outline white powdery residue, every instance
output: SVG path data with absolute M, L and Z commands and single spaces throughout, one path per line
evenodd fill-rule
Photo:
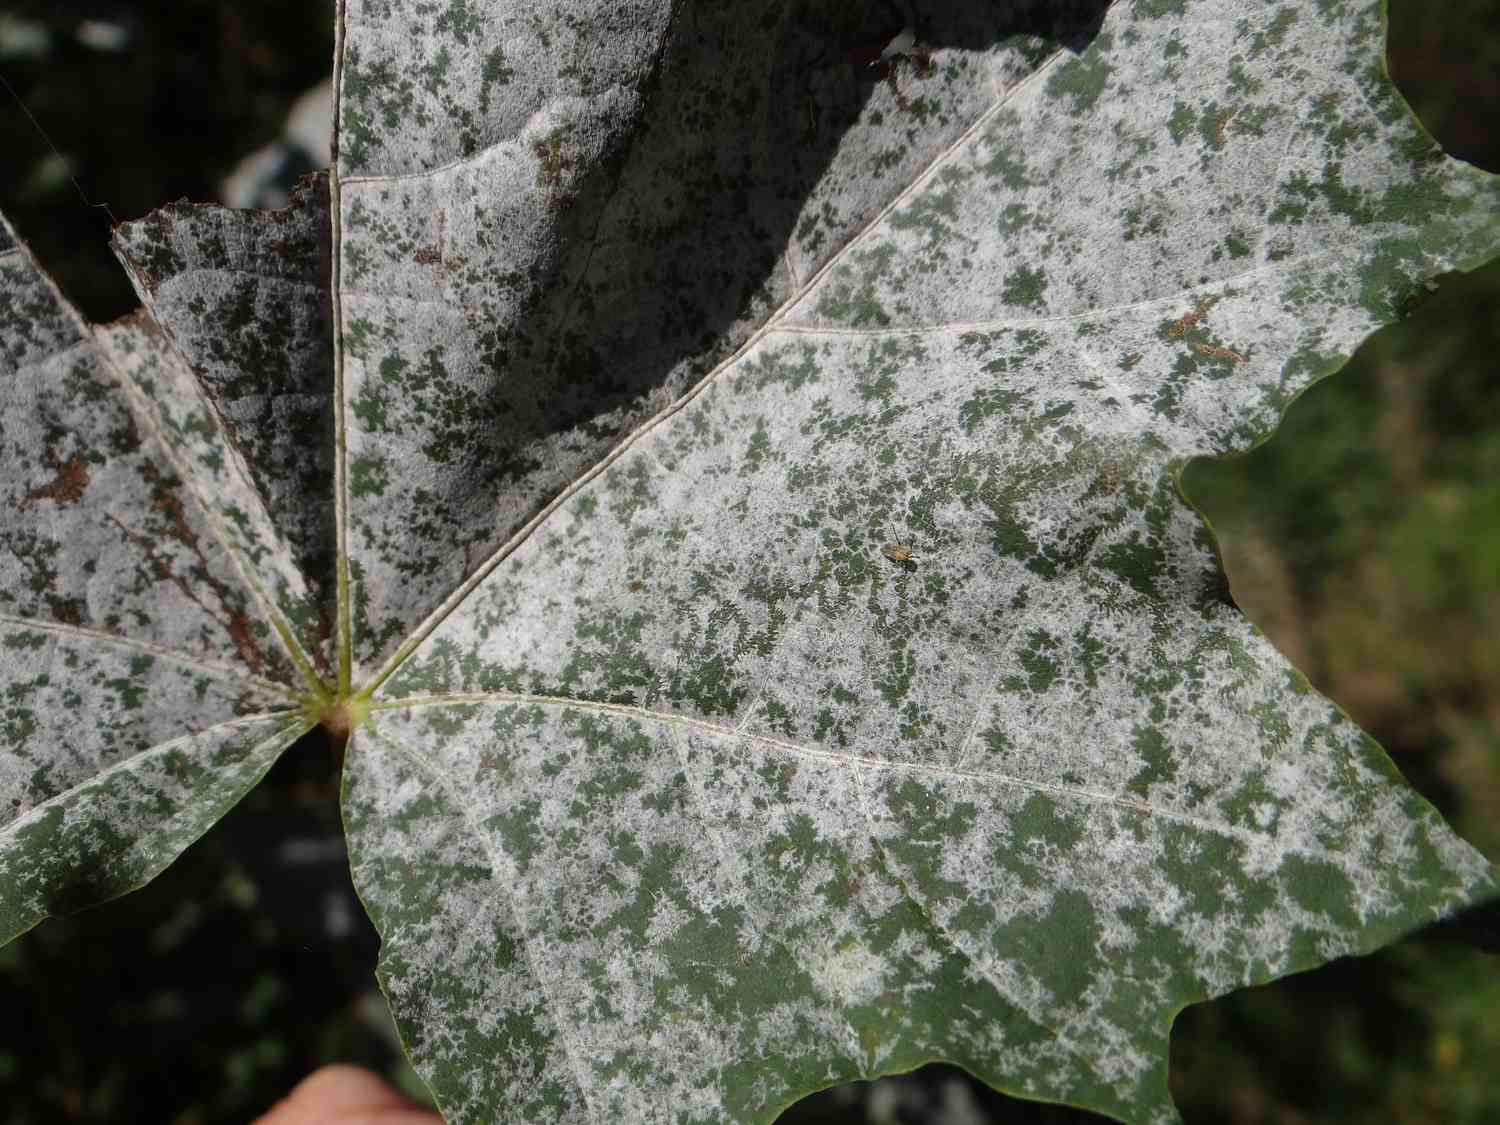
M 1308 788 L 1309 778 L 1305 762 L 1300 762 L 1288 755 L 1273 759 L 1266 769 L 1265 782 L 1272 795 L 1285 799 L 1294 799 Z
M 824 948 L 809 952 L 803 959 L 803 965 L 815 987 L 822 993 L 843 1006 L 852 1007 L 871 1002 L 884 990 L 885 961 L 862 945 L 849 945 L 839 949 Z
M 1145 845 L 1137 841 L 1127 826 L 1119 826 L 1118 830 L 1107 834 L 1091 834 L 1090 842 L 1097 849 L 1096 853 L 1104 864 L 1113 867 L 1121 867 L 1135 862 Z M 1160 845 L 1156 844 L 1156 850 L 1160 852 Z
M 1194 968 L 1201 972 L 1207 971 L 1226 956 L 1237 953 L 1239 918 L 1235 913 L 1213 915 L 1191 914 L 1179 919 L 1176 924 L 1181 939 L 1192 947 L 1195 954 Z
M 673 1111 L 678 1120 L 718 1121 L 726 1119 L 721 1088 L 716 1085 L 699 1085 L 687 1090 L 677 1089 L 673 1104 Z M 735 1058 L 724 1058 L 724 1066 L 733 1065 Z
M 1122 917 L 1130 907 L 1150 911 L 1156 898 L 1149 887 L 1141 892 L 1128 896 L 1121 896 L 1113 900 L 1115 908 L 1098 912 L 1099 933 L 1098 946 L 1107 961 L 1118 961 L 1122 955 L 1129 953 L 1137 945 L 1138 937 L 1136 929 Z
M 965 948 L 963 952 L 968 956 L 970 964 L 965 971 L 965 977 L 977 985 L 992 987 L 1006 1002 L 1019 1009 L 1036 1022 L 1046 1023 L 1051 1008 L 1049 992 L 1042 983 L 1025 971 L 1021 962 L 993 955 L 988 950 Z
M 785 1049 L 788 1044 L 801 1042 L 806 1027 L 824 1025 L 828 1022 L 827 1009 L 807 997 L 784 1001 L 757 1015 L 752 1038 L 756 1056 L 766 1056 Z
M 945 959 L 942 953 L 921 934 L 904 928 L 888 948 L 893 960 L 910 960 L 927 973 L 935 973 L 941 966 Z
M 753 921 L 750 912 L 750 904 L 748 896 L 743 904 L 744 911 L 736 931 L 736 944 L 742 958 L 754 958 L 765 944 L 765 940 L 757 923 Z
M 1153 894 L 1148 903 L 1148 910 L 1153 920 L 1159 924 L 1174 926 L 1181 925 L 1186 917 L 1187 897 L 1181 888 L 1169 882 L 1163 881 L 1152 888 Z M 1188 857 L 1183 856 L 1184 862 L 1192 862 Z
M 1241 854 L 1240 868 L 1246 876 L 1252 879 L 1261 879 L 1273 876 L 1280 867 L 1288 851 L 1287 834 L 1258 833 L 1244 834 L 1240 838 L 1244 846 Z
M 668 940 L 685 924 L 690 920 L 690 915 L 667 896 L 662 895 L 655 897 L 645 936 L 650 943 L 655 944 Z
M 1140 1052 L 1132 1036 L 1127 1031 L 1099 1014 L 1099 1006 L 1110 998 L 1110 981 L 1102 987 L 1093 987 L 1083 998 L 1087 1007 L 1066 1023 L 1066 1041 L 1077 1044 L 1077 1053 L 1090 1059 L 1091 1069 L 1103 1080 L 1113 1085 L 1123 1094 L 1127 1094 L 1151 1066 L 1151 1060 Z M 1148 1013 L 1140 1013 L 1148 1019 Z

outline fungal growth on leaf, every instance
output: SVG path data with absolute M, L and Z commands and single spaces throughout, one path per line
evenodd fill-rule
M 0 233 L 0 937 L 132 889 L 161 871 L 315 726 L 345 748 L 343 801 L 355 883 L 383 939 L 379 975 L 412 1061 L 450 1122 L 766 1122 L 807 1091 L 948 1059 L 1000 1089 L 1146 1123 L 1175 1119 L 1166 1081 L 1168 1029 L 1183 1005 L 1377 946 L 1500 890 L 1494 869 L 1406 785 L 1379 747 L 1293 669 L 1232 606 L 1211 536 L 1176 487 L 1186 460 L 1257 444 L 1296 397 L 1441 272 L 1471 268 L 1500 249 L 1500 185 L 1437 151 L 1383 75 L 1380 0 L 824 3 L 346 1 L 338 6 L 336 162 L 275 213 L 175 205 L 116 231 L 145 312 L 104 327 L 82 323 L 10 233 Z

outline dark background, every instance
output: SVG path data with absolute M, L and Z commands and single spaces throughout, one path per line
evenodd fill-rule
M 1216 527 L 1239 604 L 1314 681 L 1387 746 L 1405 774 L 1490 859 L 1500 859 L 1500 300 L 1500 263 L 1445 283 L 1410 319 L 1375 336 L 1345 369 L 1298 400 L 1277 436 L 1251 455 L 1190 469 L 1187 490 Z M 321 1062 L 369 1064 L 420 1096 L 372 978 L 377 941 L 349 885 L 331 756 L 315 735 L 287 755 L 263 785 L 148 888 L 95 910 L 46 923 L 0 952 L 0 1125 L 94 1122 L 188 1125 L 247 1122 Z M 332 50 L 329 0 L 169 0 L 0 6 L 0 106 L 0 204 L 41 260 L 93 320 L 111 319 L 136 303 L 106 247 L 110 218 L 133 219 L 174 198 L 218 199 L 223 179 L 246 154 L 276 141 L 292 101 L 326 77 Z M 1383 951 L 1185 1010 L 1173 1031 L 1172 1087 L 1188 1122 L 1295 1125 L 1314 1122 L 1489 1123 L 1500 1121 L 1500 961 L 1479 947 L 1498 943 L 1491 914 L 1478 913 L 1461 926 L 1436 927 Z M 1500 172 L 1500 0 L 1391 1 L 1390 70 L 1425 124 L 1453 154 Z M 1089 1114 L 1006 1099 L 936 1066 L 911 1078 L 831 1091 L 794 1106 L 782 1121 L 946 1125 L 1103 1121 Z M 308 167 L 307 155 L 285 147 L 278 158 L 284 176 Z

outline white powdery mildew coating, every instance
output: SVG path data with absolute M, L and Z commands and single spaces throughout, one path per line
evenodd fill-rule
M 397 1003 L 425 1008 L 484 997 L 410 1045 L 424 1071 L 444 1078 L 480 1049 L 492 1062 L 469 1087 L 436 1083 L 445 1113 L 462 1121 L 471 1104 L 539 1103 L 547 1080 L 568 1087 L 565 1107 L 520 1115 L 529 1120 L 740 1120 L 792 1098 L 800 1089 L 915 1065 L 940 1040 L 962 1060 L 1005 1051 L 1013 1063 L 1065 1059 L 1054 1037 L 1026 1017 L 930 923 L 882 868 L 869 833 L 856 772 L 815 756 L 768 753 L 756 740 L 662 716 L 622 715 L 565 702 L 501 701 L 378 712 L 351 781 L 356 873 L 386 933 L 385 985 Z M 449 858 L 435 869 L 439 888 L 410 903 L 396 873 L 434 847 Z M 469 930 L 498 918 L 514 919 L 501 960 L 466 952 Z M 506 1034 L 544 1016 L 549 1024 L 539 1043 Z M 442 755 L 420 755 L 410 747 L 443 737 Z M 454 1041 L 440 1034 L 455 1022 L 478 1037 Z M 517 1086 L 515 1073 L 535 1059 L 541 1069 Z M 966 998 L 957 1010 L 946 988 L 961 987 Z
M 794 284 L 804 284 L 923 171 L 935 155 L 953 144 L 992 103 L 1038 73 L 1037 48 L 1051 46 L 1036 36 L 1008 35 L 1007 22 L 1015 13 L 956 5 L 928 14 L 913 54 L 879 61 L 861 57 L 884 45 L 878 38 L 863 42 L 864 52 L 844 50 L 790 30 L 772 52 L 785 70 L 771 81 L 769 116 L 799 124 L 798 144 L 811 149 L 833 146 L 825 167 L 799 207 L 786 253 Z M 850 98 L 859 99 L 857 117 L 846 119 Z M 986 50 L 971 49 L 974 43 L 986 43 Z
M 291 686 L 299 683 L 297 662 L 304 650 L 292 651 L 272 620 L 287 622 L 293 640 L 319 641 L 314 623 L 319 618 L 304 577 L 201 384 L 147 315 L 137 315 L 94 329 L 99 351 L 120 381 L 119 400 L 138 412 L 145 448 L 156 451 L 140 474 L 144 484 L 125 493 L 122 530 L 151 557 L 157 584 L 173 583 L 185 598 L 206 610 L 217 606 L 237 659 L 249 672 Z M 144 511 L 153 516 L 150 526 L 132 526 Z
M 1425 277 L 1480 253 L 1494 183 L 1440 160 L 1378 78 L 1379 6 L 1117 3 L 1094 25 L 1025 36 L 1032 13 L 979 3 L 892 55 L 886 16 L 737 6 L 571 4 L 553 9 L 350 0 L 341 32 L 337 286 L 356 678 L 362 682 L 442 600 L 449 602 L 380 691 L 350 760 L 348 804 L 357 880 L 386 939 L 381 973 L 416 1061 L 455 1119 L 757 1121 L 808 1088 L 947 1058 L 1007 1087 L 1140 1120 L 1169 1120 L 1164 1044 L 1182 1003 L 1379 943 L 1495 886 L 1491 870 L 1402 785 L 1386 759 L 1230 610 L 1210 547 L 1172 485 L 1186 455 L 1244 447 L 1265 433 L 1292 396 L 1402 306 Z M 0 229 L 0 323 L 8 408 L 0 420 L 0 665 L 7 702 L 0 762 L 0 937 L 148 879 L 242 794 L 308 723 L 303 713 L 264 714 L 306 667 L 328 630 L 307 580 L 317 505 L 284 538 L 271 522 L 264 417 L 234 406 L 264 342 L 316 417 L 316 312 L 226 276 L 270 227 L 212 210 L 126 232 L 143 297 L 175 320 L 169 345 L 142 317 L 90 334 Z M 630 442 L 500 557 L 494 547 L 629 432 Z M 287 252 L 318 274 L 321 244 L 304 214 Z M 656 425 L 629 431 L 709 370 L 715 377 Z M 226 434 L 188 365 L 217 386 L 237 436 Z M 66 739 L 64 714 L 96 734 Z
M 496 1084 L 520 1114 L 532 1106 L 550 1105 L 559 1120 L 579 1120 L 564 1107 L 578 1105 L 578 1081 L 557 1038 L 558 1020 L 529 961 L 511 904 L 502 897 L 514 874 L 476 828 L 457 776 L 365 729 L 356 735 L 345 776 L 352 867 L 359 889 L 384 937 L 379 969 L 384 990 L 396 1008 L 414 1015 L 402 1028 L 408 1052 L 442 1070 L 446 1114 L 458 1121 L 485 1114 L 484 1094 Z
M 280 212 L 241 211 L 203 204 L 174 204 L 115 230 L 115 247 L 146 307 L 198 381 L 170 380 L 170 400 L 159 407 L 165 424 L 202 477 L 223 489 L 225 480 L 244 476 L 253 487 L 253 514 L 245 511 L 244 488 L 219 498 L 220 508 L 235 508 L 238 522 L 249 520 L 269 547 L 254 553 L 264 570 L 276 569 L 268 555 L 290 560 L 282 567 L 283 611 L 302 625 L 301 643 L 329 669 L 331 624 L 318 621 L 314 608 L 334 601 L 333 424 L 328 188 L 326 175 L 311 177 Z
M 570 236 L 564 228 L 576 193 L 585 193 L 585 213 L 600 206 L 589 184 L 620 151 L 637 118 L 665 29 L 666 5 L 650 1 L 627 6 L 570 3 L 541 14 L 524 5 L 420 11 L 409 4 L 348 4 L 339 67 L 339 241 L 348 485 L 346 498 L 358 612 L 355 666 L 368 675 L 501 538 L 588 462 L 558 465 L 554 423 L 542 416 L 550 373 L 519 379 L 509 373 L 547 323 L 524 324 L 546 286 L 567 289 L 558 267 Z
M 6 408 L 0 419 L 0 547 L 0 615 L 131 637 L 206 662 L 239 668 L 244 676 L 283 672 L 287 660 L 272 632 L 257 622 L 238 572 L 158 437 L 131 412 L 131 396 L 105 359 L 118 358 L 96 342 L 19 251 L 3 263 L 4 313 Z M 143 358 L 128 375 L 189 376 L 164 356 Z M 123 324 L 110 331 L 130 333 Z
M 636 57 L 635 40 L 653 40 L 662 33 L 665 6 L 657 0 L 632 0 L 603 7 L 587 0 L 568 0 L 542 11 L 517 3 L 490 5 L 418 5 L 397 0 L 348 0 L 344 7 L 339 159 L 341 173 L 357 176 L 420 175 L 467 158 L 515 137 L 558 96 L 587 96 L 637 77 L 621 60 Z
M 761 11 L 754 6 L 692 6 L 634 11 L 610 4 L 549 17 L 540 41 L 541 16 L 519 7 L 410 12 L 397 6 L 351 5 L 347 19 L 339 249 L 349 472 L 349 522 L 355 570 L 358 666 L 372 674 L 404 636 L 512 533 L 627 434 L 731 353 L 966 128 L 990 100 L 1037 70 L 1040 40 L 1003 11 L 945 12 L 928 28 L 921 53 L 881 63 L 877 54 L 895 32 L 889 13 Z M 369 73 L 410 73 L 414 51 L 427 83 L 367 84 Z M 486 75 L 457 110 L 452 102 L 477 66 Z M 386 127 L 366 146 L 362 125 L 383 114 Z M 402 62 L 390 30 L 400 13 Z
M 666 1104 L 693 1120 L 764 1120 L 787 1092 L 944 1056 L 1005 1087 L 1142 1121 L 1173 1118 L 1164 1076 L 1170 1019 L 1183 1004 L 1385 941 L 1495 887 L 1492 869 L 1403 784 L 1387 760 L 1233 611 L 1207 535 L 1174 486 L 1187 456 L 1245 448 L 1266 434 L 1293 396 L 1394 315 L 1427 276 L 1469 261 L 1493 241 L 1493 183 L 1436 155 L 1378 81 L 1379 6 L 1332 16 L 1310 3 L 1258 9 L 1204 2 L 1112 5 L 1086 48 L 1010 72 L 1001 51 L 947 49 L 941 75 L 985 76 L 992 102 L 951 95 L 976 121 L 913 141 L 915 61 L 874 94 L 810 198 L 889 144 L 905 183 L 933 165 L 877 222 L 836 215 L 819 247 L 802 222 L 746 307 L 767 306 L 756 334 L 689 399 L 641 431 L 473 582 L 377 692 L 381 760 L 426 745 L 447 806 L 412 786 L 390 808 L 411 823 L 439 823 L 485 853 L 484 870 L 444 910 L 513 916 L 530 972 L 565 1032 L 544 1038 L 579 1084 L 561 1119 L 648 1119 Z M 427 1034 L 418 982 L 445 981 L 441 940 L 423 930 L 389 952 L 407 1034 Z M 455 1075 L 461 1054 L 446 1048 L 416 1057 L 442 1099 L 477 1120 L 502 1112 L 499 1079 Z M 466 963 L 448 987 L 466 997 L 507 994 L 523 970 Z M 578 277 L 580 334 L 599 310 L 589 265 Z M 603 221 L 589 248 L 632 261 Z M 694 264 L 735 252 L 729 239 L 693 255 Z
M 295 713 L 228 720 L 202 730 L 136 749 L 0 827 L 0 941 L 9 941 L 49 915 L 70 913 L 137 888 L 154 877 L 229 810 L 267 771 L 279 755 L 307 729 Z
M 1421 211 L 1396 216 L 1391 193 L 1423 186 L 1459 198 L 1473 189 L 1450 169 L 1413 163 L 1409 154 L 1421 135 L 1410 119 L 1384 121 L 1396 104 L 1394 92 L 1380 91 L 1384 104 L 1372 102 L 1367 69 L 1351 65 L 1351 41 L 1379 31 L 1294 10 L 1294 31 L 1268 37 L 1278 12 L 1270 4 L 1250 14 L 1234 0 L 1194 3 L 1183 20 L 1176 61 L 1163 68 L 1164 26 L 1129 3 L 1111 6 L 1100 32 L 1080 57 L 1060 59 L 1039 81 L 1022 84 L 877 227 L 793 312 L 790 323 L 835 326 L 900 327 L 1013 319 L 1020 309 L 1039 317 L 1071 316 L 1194 291 L 1245 271 L 1343 249 L 1355 227 L 1363 247 L 1400 235 L 1423 241 Z M 1446 263 L 1414 256 L 1404 271 L 1413 286 Z
M 232 716 L 287 708 L 290 700 L 271 683 L 250 680 L 232 666 L 200 663 L 158 647 L 46 622 L 0 618 L 0 697 L 7 699 L 0 743 L 0 825 L 81 784 L 146 747 L 156 746 L 180 736 L 186 716 L 205 716 L 211 722 Z
M 75 910 L 144 883 L 238 799 L 291 739 L 280 737 L 285 717 L 247 728 L 223 725 L 248 712 L 288 708 L 288 661 L 242 585 L 242 577 L 160 437 L 132 408 L 149 409 L 146 391 L 128 381 L 156 379 L 159 393 L 181 393 L 173 380 L 192 376 L 128 322 L 93 335 L 18 247 L 0 256 L 0 371 L 6 407 L 0 414 L 0 675 L 6 703 L 0 714 L 0 940 L 22 933 L 51 909 Z M 194 729 L 214 728 L 199 744 L 178 737 Z

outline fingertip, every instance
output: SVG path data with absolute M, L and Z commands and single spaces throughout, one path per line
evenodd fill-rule
M 254 1125 L 441 1125 L 440 1118 L 423 1110 L 369 1070 L 346 1064 L 333 1064 L 319 1069 L 300 1082 L 292 1091 Z

